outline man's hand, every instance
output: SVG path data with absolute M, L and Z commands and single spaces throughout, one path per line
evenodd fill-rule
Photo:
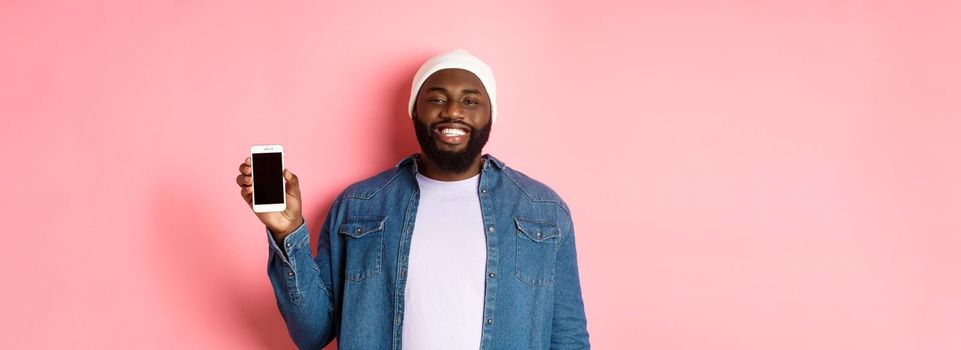
M 255 213 L 260 220 L 273 234 L 276 242 L 281 243 L 286 236 L 298 228 L 303 223 L 301 194 L 298 177 L 287 169 L 284 169 L 284 177 L 286 181 L 286 210 L 281 212 Z M 241 189 L 240 194 L 251 208 L 253 208 L 252 200 L 253 196 L 251 169 L 251 160 L 248 156 L 238 169 L 240 173 L 237 177 L 236 181 Z

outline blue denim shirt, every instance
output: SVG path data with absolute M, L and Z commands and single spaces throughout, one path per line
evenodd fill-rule
M 281 248 L 269 233 L 268 275 L 273 286 L 278 306 L 293 340 L 300 348 L 319 349 L 337 337 L 339 347 L 346 349 L 400 349 L 404 314 L 404 296 L 411 236 L 418 207 L 419 191 L 415 176 L 417 169 L 416 155 L 411 155 L 389 170 L 347 187 L 334 201 L 320 233 L 316 257 L 311 255 L 306 223 L 285 238 Z M 479 349 L 577 349 L 590 348 L 576 260 L 574 232 L 569 208 L 552 189 L 484 154 L 478 192 L 487 239 L 486 278 L 483 319 L 478 321 L 483 332 Z

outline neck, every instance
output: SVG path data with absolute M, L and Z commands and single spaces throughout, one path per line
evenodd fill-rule
M 421 153 L 416 159 L 419 171 L 423 175 L 429 178 L 440 181 L 455 181 L 468 179 L 480 173 L 480 170 L 483 163 L 482 157 L 479 155 L 473 160 L 470 167 L 465 171 L 461 173 L 456 173 L 447 171 L 440 168 L 434 162 Z

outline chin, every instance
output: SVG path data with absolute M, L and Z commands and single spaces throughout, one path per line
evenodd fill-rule
M 454 145 L 450 145 L 437 141 L 435 144 L 437 149 L 441 151 L 452 153 L 459 153 L 466 152 L 467 148 L 467 144 Z

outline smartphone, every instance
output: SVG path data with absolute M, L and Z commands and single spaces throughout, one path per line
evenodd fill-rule
M 255 145 L 250 148 L 253 186 L 253 210 L 258 213 L 267 212 L 277 212 L 286 210 L 286 199 L 285 182 L 283 174 L 284 168 L 284 155 L 282 145 Z

